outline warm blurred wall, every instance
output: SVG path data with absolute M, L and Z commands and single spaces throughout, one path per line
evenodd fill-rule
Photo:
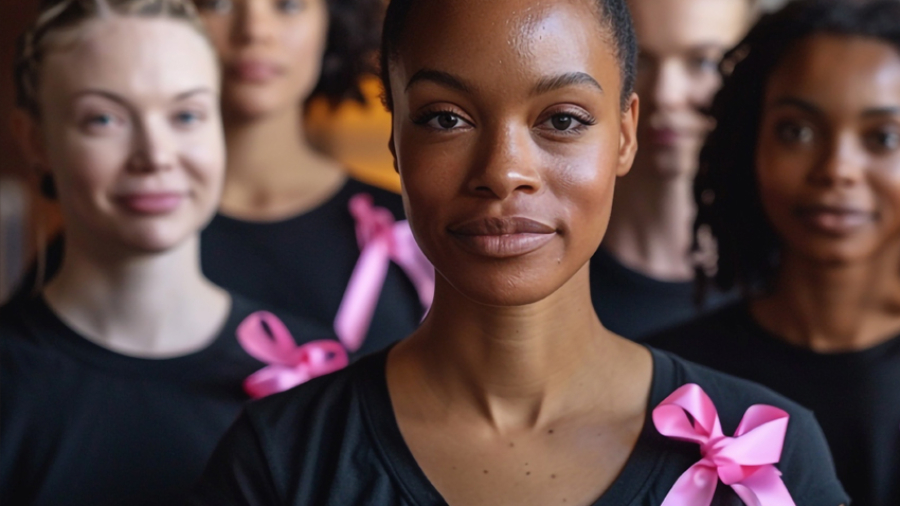
M 346 103 L 333 112 L 324 101 L 312 104 L 308 113 L 308 127 L 311 136 L 315 137 L 316 143 L 342 161 L 356 178 L 372 184 L 399 192 L 400 187 L 399 178 L 393 168 L 393 159 L 388 149 L 391 119 L 381 102 L 381 86 L 378 78 L 373 77 L 363 80 L 363 90 L 367 100 L 367 105 L 363 106 L 356 103 Z

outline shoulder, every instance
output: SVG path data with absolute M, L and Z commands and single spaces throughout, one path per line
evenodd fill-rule
M 37 310 L 40 305 L 39 299 L 30 297 L 24 297 L 15 299 L 0 307 L 0 347 L 5 351 L 35 349 L 39 348 L 42 344 L 40 332 L 29 324 L 30 316 Z
M 394 215 L 395 219 L 405 219 L 405 212 L 403 207 L 402 198 L 399 194 L 382 188 L 371 185 L 351 177 L 347 181 L 344 188 L 340 193 L 348 200 L 356 194 L 365 193 L 372 196 L 374 205 L 388 209 Z
M 655 372 L 663 376 L 657 384 L 665 386 L 658 392 L 654 391 L 653 407 L 657 405 L 674 390 L 686 384 L 697 384 L 709 397 L 715 406 L 726 436 L 733 436 L 749 408 L 758 405 L 773 406 L 786 412 L 789 418 L 780 460 L 777 465 L 783 476 L 783 481 L 798 504 L 838 505 L 849 502 L 837 478 L 832 458 L 823 433 L 813 413 L 800 405 L 765 387 L 688 361 L 666 352 L 654 350 Z

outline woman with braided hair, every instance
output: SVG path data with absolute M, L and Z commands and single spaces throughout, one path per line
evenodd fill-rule
M 212 284 L 200 271 L 199 232 L 216 210 L 222 186 L 225 156 L 219 105 L 218 63 L 192 4 L 184 0 L 50 0 L 22 42 L 16 70 L 20 108 L 15 119 L 17 134 L 32 165 L 43 174 L 44 188 L 58 199 L 65 223 L 66 248 L 58 274 L 37 296 L 19 298 L 0 311 L 0 504 L 76 505 L 177 504 L 198 475 L 213 447 L 248 397 L 241 386 L 245 378 L 263 365 L 243 350 L 235 335 L 238 325 L 261 306 Z M 306 322 L 291 322 L 294 335 L 329 337 L 331 329 Z

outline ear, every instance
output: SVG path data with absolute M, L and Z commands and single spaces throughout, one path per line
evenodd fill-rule
M 632 93 L 627 102 L 626 107 L 621 116 L 620 137 L 617 175 L 622 177 L 630 171 L 638 148 L 637 133 L 640 106 L 638 94 Z
M 49 171 L 49 162 L 43 138 L 43 132 L 38 120 L 30 113 L 20 108 L 15 108 L 10 119 L 10 129 L 26 161 L 33 168 L 38 166 L 38 171 Z M 39 178 L 44 173 L 35 173 L 34 175 Z

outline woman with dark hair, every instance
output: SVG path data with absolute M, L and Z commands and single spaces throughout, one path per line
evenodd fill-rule
M 223 111 L 228 161 L 224 193 L 220 211 L 202 235 L 203 271 L 217 284 L 301 317 L 312 318 L 330 326 L 335 320 L 357 263 L 371 216 L 378 214 L 388 225 L 404 216 L 400 196 L 350 178 L 339 162 L 315 150 L 304 130 L 304 106 L 311 100 L 323 96 L 335 105 L 347 99 L 363 101 L 358 81 L 369 68 L 378 44 L 383 4 L 380 0 L 195 0 L 223 66 Z M 383 286 L 370 280 L 370 302 L 344 307 L 346 321 L 335 328 L 352 351 L 372 352 L 414 331 L 425 310 L 415 287 L 401 268 L 384 260 L 386 275 Z M 371 200 L 357 203 L 351 213 L 351 199 L 365 193 Z M 375 311 L 369 326 L 366 311 Z M 422 294 L 426 303 L 431 291 Z M 379 206 L 389 211 L 377 213 Z
M 836 459 L 839 476 L 856 504 L 883 506 L 900 504 L 900 333 L 900 58 L 900 3 L 892 0 L 849 2 L 803 0 L 763 18 L 725 60 L 733 68 L 712 108 L 717 126 L 704 149 L 695 192 L 700 210 L 696 226 L 710 226 L 720 248 L 715 283 L 725 290 L 737 285 L 744 294 L 744 301 L 681 328 L 653 338 L 650 343 L 697 362 L 761 383 L 813 410 L 822 425 Z
M 592 308 L 588 264 L 606 230 L 616 177 L 628 172 L 636 152 L 638 97 L 633 93 L 636 47 L 625 0 L 495 0 L 393 1 L 387 11 L 382 49 L 386 99 L 393 116 L 392 148 L 403 185 L 404 198 L 414 236 L 438 272 L 433 307 L 418 330 L 392 348 L 364 358 L 344 370 L 250 405 L 214 453 L 196 496 L 199 504 L 364 505 L 661 505 L 809 504 L 833 506 L 847 502 L 814 419 L 807 411 L 769 391 L 645 347 L 605 330 Z

